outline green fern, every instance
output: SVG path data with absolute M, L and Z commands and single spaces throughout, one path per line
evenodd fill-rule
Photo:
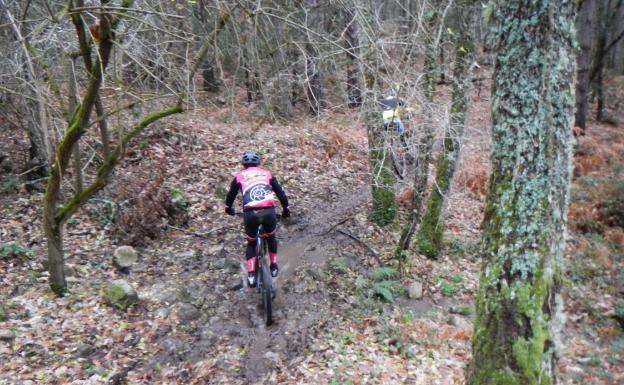
M 387 303 L 394 303 L 393 289 L 394 291 L 394 283 L 391 281 L 382 281 L 375 283 L 372 287 L 372 291 L 373 295 L 379 297 L 383 301 Z
M 372 279 L 376 281 L 383 280 L 387 280 L 393 278 L 397 276 L 398 272 L 395 268 L 388 266 L 383 266 L 377 268 L 369 273 L 369 275 Z
M 346 274 L 349 270 L 347 263 L 347 258 L 343 256 L 333 258 L 330 262 L 330 265 L 331 269 L 340 274 Z

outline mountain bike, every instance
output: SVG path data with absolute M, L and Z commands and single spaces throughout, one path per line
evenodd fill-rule
M 388 155 L 390 158 L 391 164 L 395 174 L 399 179 L 403 180 L 406 176 L 407 170 L 413 163 L 413 158 L 410 153 L 407 141 L 408 133 L 399 132 L 399 125 L 395 122 L 391 122 L 384 125 L 384 130 L 385 132 Z
M 268 244 L 265 239 L 267 236 L 263 232 L 263 226 L 260 225 L 257 232 L 256 239 L 256 272 L 257 276 L 256 283 L 256 289 L 261 295 L 263 310 L 263 317 L 266 325 L 269 326 L 273 323 L 272 310 L 272 303 L 276 293 L 275 287 L 273 281 L 273 277 L 271 276 L 268 258 Z M 238 213 L 236 214 L 242 217 L 242 213 Z
M 267 257 L 268 253 L 268 245 L 263 234 L 262 235 L 263 226 L 260 224 L 258 231 L 256 241 L 256 254 L 257 278 L 256 285 L 261 295 L 263 307 L 265 324 L 268 326 L 273 323 L 272 312 L 272 304 L 275 294 L 273 282 L 273 278 L 270 273 L 269 264 Z

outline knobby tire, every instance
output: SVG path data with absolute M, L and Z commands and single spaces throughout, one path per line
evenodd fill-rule
M 264 320 L 267 327 L 273 323 L 272 312 L 272 283 L 271 276 L 269 268 L 269 264 L 266 257 L 266 243 L 264 243 L 260 257 L 260 261 L 261 265 L 259 272 L 260 272 L 259 282 L 261 285 L 261 290 L 264 313 Z

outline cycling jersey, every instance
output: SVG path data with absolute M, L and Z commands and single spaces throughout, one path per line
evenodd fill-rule
M 275 206 L 274 199 L 276 194 L 284 208 L 288 207 L 288 200 L 282 188 L 276 178 L 267 170 L 258 166 L 256 167 L 248 167 L 240 171 L 235 177 L 232 182 L 225 202 L 228 207 L 231 207 L 239 190 L 241 192 L 243 200 L 243 211 L 271 208 Z

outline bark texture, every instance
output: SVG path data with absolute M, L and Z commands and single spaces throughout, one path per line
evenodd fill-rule
M 347 72 L 347 86 L 348 104 L 349 108 L 357 108 L 361 106 L 362 100 L 360 85 L 360 79 L 361 75 L 358 62 L 359 50 L 359 45 L 357 24 L 351 10 L 345 10 L 345 16 L 347 19 L 347 26 L 344 33 L 345 43 L 344 45 L 348 61 L 346 72 Z
M 572 155 L 571 151 L 574 98 L 575 53 L 574 2 L 562 0 L 516 1 L 492 1 L 485 14 L 493 23 L 492 36 L 497 53 L 492 94 L 493 146 L 491 154 L 492 172 L 489 183 L 484 222 L 484 260 L 477 299 L 477 315 L 473 337 L 473 357 L 467 372 L 467 384 L 527 385 L 556 383 L 556 365 L 561 306 L 560 285 L 560 261 L 565 249 L 566 222 Z
M 424 102 L 422 109 L 421 137 L 418 144 L 413 183 L 414 192 L 412 202 L 412 210 L 402 230 L 401 236 L 395 252 L 395 258 L 402 262 L 406 260 L 406 252 L 410 247 L 413 235 L 420 220 L 425 197 L 428 178 L 428 170 L 434 136 L 434 128 L 431 106 L 433 102 L 436 86 L 436 80 L 438 72 L 436 60 L 439 47 L 439 36 L 436 32 L 443 20 L 438 13 L 439 1 L 435 1 L 427 17 L 427 29 L 429 36 L 423 70 L 424 74 L 423 78 Z
M 577 59 L 577 76 L 576 95 L 575 126 L 580 128 L 579 134 L 584 136 L 585 132 L 587 111 L 588 111 L 588 96 L 590 88 L 590 75 L 592 60 L 592 44 L 594 39 L 593 35 L 595 19 L 595 1 L 583 1 L 580 7 L 577 23 L 577 34 L 579 46 L 579 51 Z
M 443 147 L 436 161 L 436 176 L 415 240 L 418 251 L 431 258 L 437 258 L 441 247 L 444 228 L 441 217 L 447 194 L 449 193 L 459 155 L 461 139 L 464 131 L 470 99 L 472 65 L 474 57 L 474 45 L 469 31 L 470 26 L 460 21 L 459 28 L 454 35 L 455 45 L 455 65 L 453 73 L 453 90 L 449 124 L 446 128 L 443 143 Z M 470 5 L 464 2 L 459 5 Z
M 380 62 L 376 44 L 374 25 L 371 11 L 363 6 L 359 11 L 357 19 L 359 23 L 361 35 L 359 39 L 362 44 L 362 73 L 364 78 L 365 90 L 362 96 L 362 111 L 367 131 L 370 169 L 372 174 L 371 184 L 372 194 L 372 205 L 369 217 L 371 221 L 381 226 L 386 226 L 395 222 L 397 213 L 397 206 L 394 187 L 396 182 L 396 178 L 391 165 L 391 161 L 384 137 L 382 115 L 377 101 L 379 94 L 378 78 Z

